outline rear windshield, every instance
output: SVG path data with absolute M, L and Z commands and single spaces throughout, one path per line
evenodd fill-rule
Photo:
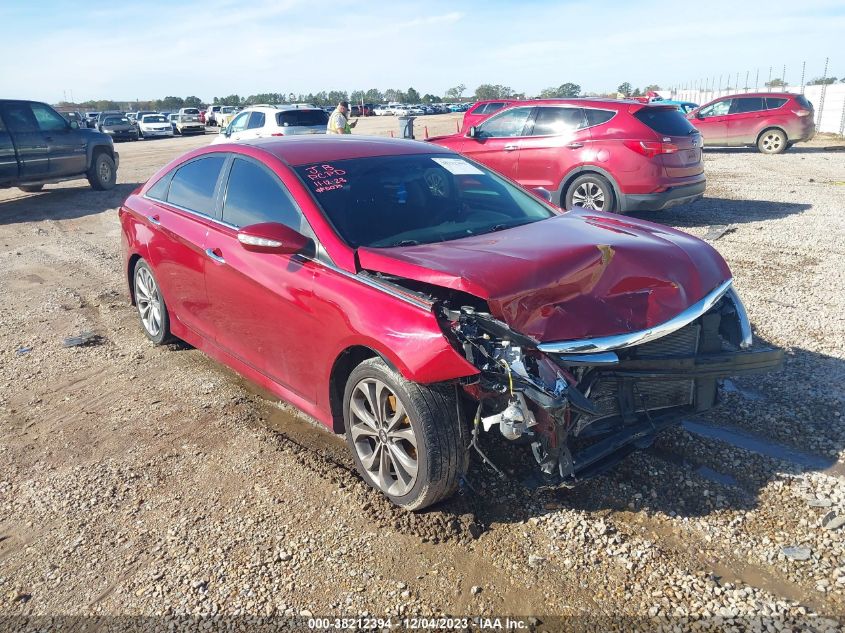
M 795 100 L 802 108 L 812 109 L 812 104 L 806 98 L 803 94 L 795 96 Z
M 182 114 L 194 115 L 199 114 L 199 110 L 197 109 L 184 109 Z
M 684 116 L 681 112 L 674 108 L 670 109 L 666 108 L 645 107 L 635 113 L 634 116 L 643 123 L 660 134 L 668 136 L 684 136 L 695 134 L 696 130 Z
M 546 219 L 555 215 L 551 208 L 521 188 L 503 179 L 484 168 L 457 155 L 437 154 L 431 155 L 384 156 L 342 160 L 295 167 L 296 171 L 339 234 L 350 246 L 393 247 L 432 243 L 498 231 Z
M 327 125 L 329 117 L 324 110 L 296 110 L 280 112 L 276 113 L 276 121 L 279 126 L 323 126 Z

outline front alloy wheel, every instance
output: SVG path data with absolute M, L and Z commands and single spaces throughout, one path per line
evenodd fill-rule
M 352 395 L 350 429 L 354 447 L 368 477 L 379 489 L 391 495 L 402 496 L 408 493 L 416 481 L 418 470 L 417 439 L 404 407 L 393 391 L 383 382 L 375 378 L 366 378 L 355 385 Z
M 383 493 L 395 504 L 409 510 L 419 510 L 448 497 L 455 491 L 466 468 L 468 438 L 464 423 L 458 420 L 453 387 L 427 386 L 409 381 L 379 358 L 371 358 L 360 363 L 350 374 L 344 390 L 343 409 L 346 437 L 358 472 L 369 485 Z

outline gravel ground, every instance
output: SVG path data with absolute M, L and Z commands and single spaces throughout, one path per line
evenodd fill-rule
M 343 441 L 315 427 L 303 415 L 263 394 L 197 351 L 180 345 L 154 349 L 144 338 L 124 294 L 116 208 L 129 192 L 171 158 L 211 140 L 208 136 L 122 144 L 118 188 L 105 194 L 91 191 L 83 180 L 46 187 L 42 194 L 0 190 L 0 583 L 0 616 L 268 617 L 490 615 L 536 616 L 528 626 L 549 631 L 575 623 L 586 628 L 683 627 L 749 629 L 752 616 L 768 616 L 757 628 L 834 630 L 845 621 L 845 390 L 845 152 L 824 150 L 822 140 L 773 157 L 742 150 L 707 151 L 708 195 L 693 205 L 642 216 L 704 237 L 715 224 L 730 230 L 714 243 L 730 264 L 760 341 L 785 347 L 789 354 L 783 372 L 730 382 L 721 407 L 666 434 L 648 451 L 633 455 L 612 472 L 573 490 L 533 493 L 516 483 L 530 466 L 522 451 L 488 437 L 487 448 L 513 477 L 504 482 L 474 462 L 466 489 L 445 504 L 416 515 L 397 510 L 367 487 L 355 473 Z M 63 338 L 91 330 L 103 338 L 94 346 L 64 348 Z M 432 134 L 451 132 L 457 116 L 419 118 Z M 363 120 L 356 132 L 387 133 L 397 122 L 380 118 Z M 24 621 L 0 618 L 0 629 Z

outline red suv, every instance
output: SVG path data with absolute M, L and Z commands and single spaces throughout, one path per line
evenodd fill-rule
M 461 133 L 465 133 L 470 127 L 478 124 L 503 108 L 515 102 L 515 100 L 507 99 L 501 99 L 497 100 L 477 101 L 464 115 L 461 128 Z
M 692 111 L 687 116 L 701 133 L 706 146 L 757 146 L 760 152 L 770 154 L 781 153 L 796 143 L 809 140 L 815 135 L 814 107 L 803 95 L 787 93 L 752 93 L 719 98 Z
M 513 103 L 463 133 L 428 140 L 457 151 L 491 168 L 530 189 L 544 189 L 551 193 L 551 202 L 568 209 L 575 206 L 605 211 L 659 210 L 698 199 L 703 195 L 706 184 L 703 167 L 700 135 L 675 107 L 605 99 L 525 100 Z

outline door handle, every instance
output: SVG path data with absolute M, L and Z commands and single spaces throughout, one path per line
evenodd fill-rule
M 515 144 L 506 144 L 508 145 L 504 145 L 503 149 L 506 151 L 511 151 L 516 150 L 520 147 L 519 146 Z
M 578 142 L 574 142 L 567 145 L 566 146 L 567 148 L 572 149 L 578 149 L 583 147 L 583 144 Z
M 154 226 L 159 226 L 162 224 L 161 223 L 157 216 L 147 216 L 147 218 L 151 224 L 156 225 Z
M 207 256 L 216 262 L 220 264 L 225 264 L 225 260 L 223 256 L 217 254 L 214 249 L 209 248 L 205 250 Z

